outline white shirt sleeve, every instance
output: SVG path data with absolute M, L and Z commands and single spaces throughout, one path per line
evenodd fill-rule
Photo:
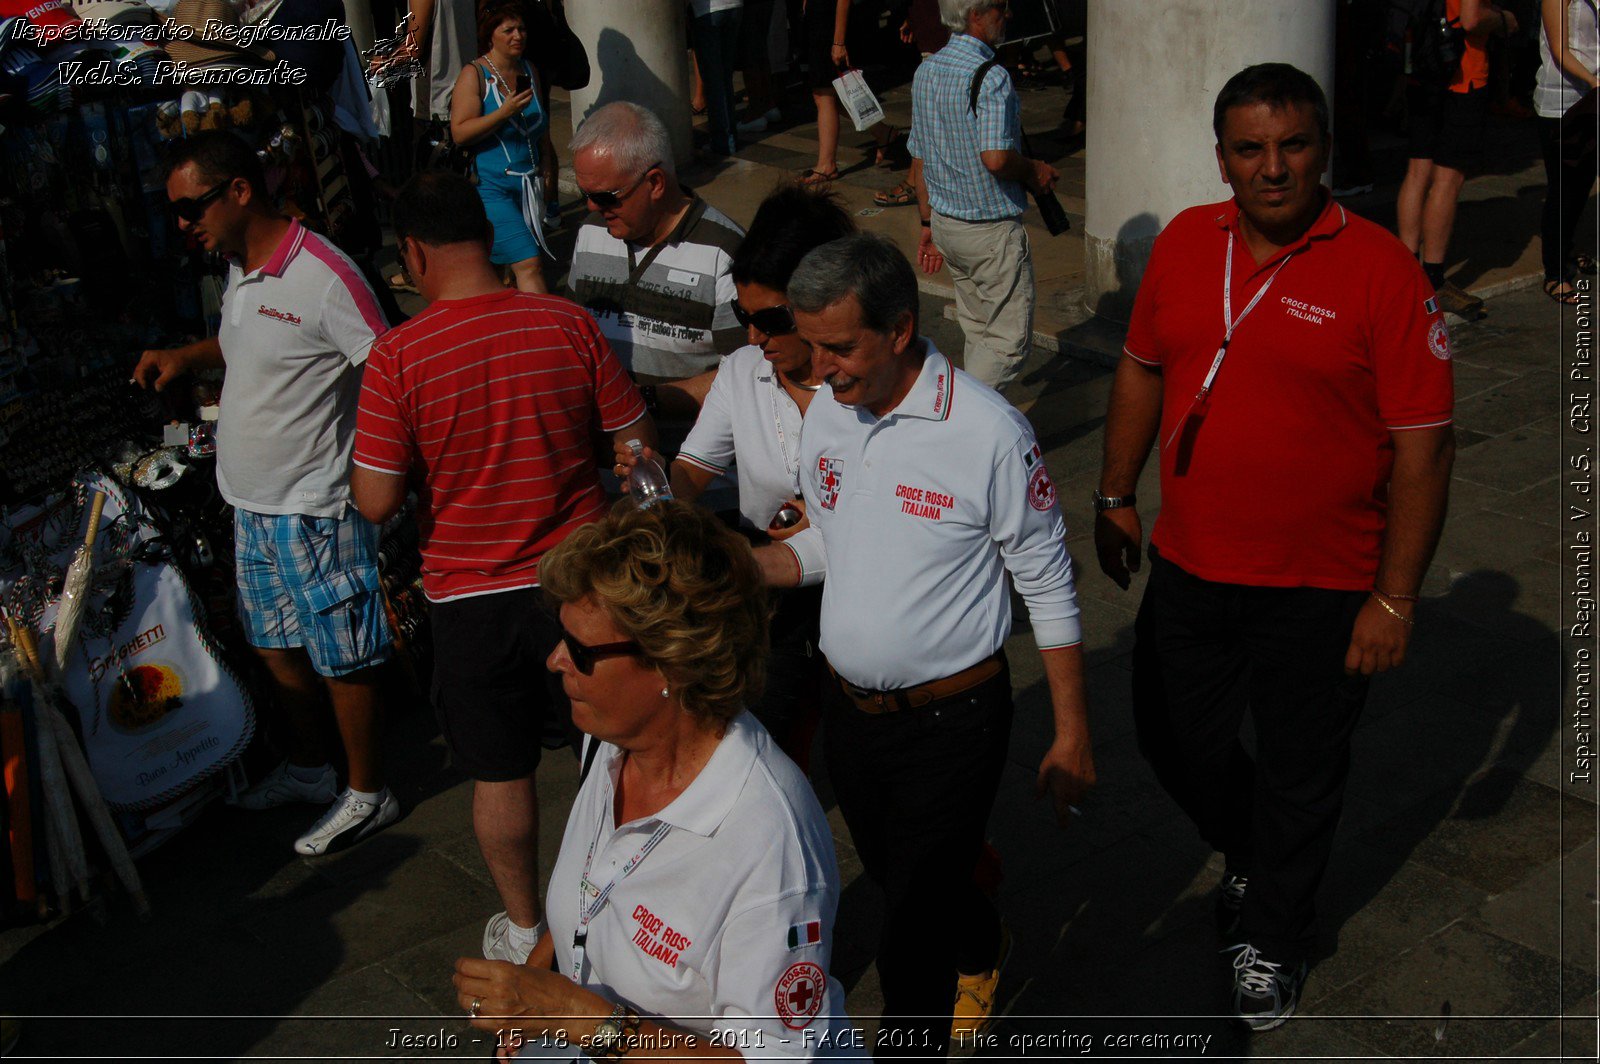
M 321 312 L 321 329 L 332 348 L 340 352 L 352 365 L 359 366 L 365 362 L 372 344 L 387 328 L 377 310 L 375 300 L 359 278 L 353 283 L 361 284 L 363 289 L 359 296 L 353 295 L 344 278 L 334 276 L 324 296 Z M 357 306 L 357 297 L 372 304 L 366 307 Z
M 694 424 L 679 450 L 678 458 L 718 475 L 726 473 L 736 457 L 733 420 L 733 374 L 730 369 L 731 356 L 723 359 Z
M 828 1046 L 841 1040 L 835 1032 L 849 1028 L 841 986 L 829 976 L 834 907 L 824 889 L 789 894 L 733 915 L 724 926 L 707 966 L 714 1030 L 743 1033 L 725 1040 L 753 1059 L 777 1057 L 798 1060 L 833 1054 Z M 810 926 L 817 926 L 816 941 L 808 943 Z
M 1071 557 L 1065 546 L 1066 534 L 1057 496 L 1031 428 L 1024 426 L 1013 444 L 999 454 L 990 482 L 990 534 L 1000 549 L 1005 567 L 1011 573 L 1017 591 L 1026 603 L 1036 642 L 1042 651 L 1081 643 L 1081 629 Z

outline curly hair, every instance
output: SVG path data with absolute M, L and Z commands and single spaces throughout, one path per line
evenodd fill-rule
M 642 510 L 623 499 L 605 518 L 576 530 L 541 559 L 538 576 L 547 597 L 561 605 L 591 596 L 628 638 L 641 644 L 644 663 L 661 671 L 687 711 L 706 722 L 728 721 L 762 693 L 768 647 L 768 599 L 761 575 L 747 541 L 708 512 L 681 502 L 664 499 Z

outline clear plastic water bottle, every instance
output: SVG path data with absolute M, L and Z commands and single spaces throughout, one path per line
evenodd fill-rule
M 637 460 L 631 469 L 627 481 L 629 495 L 639 508 L 646 508 L 661 500 L 673 498 L 668 477 L 661 465 L 655 459 L 644 456 L 642 441 L 635 439 L 626 441 Z

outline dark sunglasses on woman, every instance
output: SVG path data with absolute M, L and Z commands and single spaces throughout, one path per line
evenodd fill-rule
M 597 660 L 603 657 L 622 656 L 639 656 L 642 652 L 642 647 L 635 641 L 615 642 L 590 646 L 582 643 L 562 626 L 562 640 L 576 669 L 583 675 L 592 675 Z
M 747 328 L 753 327 L 768 337 L 777 337 L 796 332 L 797 326 L 790 307 L 786 305 L 774 306 L 751 312 L 744 309 L 736 300 L 732 305 L 732 310 L 740 326 Z

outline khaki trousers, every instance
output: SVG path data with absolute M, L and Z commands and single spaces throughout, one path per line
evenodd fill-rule
M 1015 219 L 992 222 L 969 222 L 932 213 L 932 239 L 943 256 L 954 283 L 958 322 L 965 338 L 963 365 L 968 373 L 999 391 L 1014 379 L 1030 350 L 1035 298 L 1035 281 L 1029 243 L 1023 225 Z

